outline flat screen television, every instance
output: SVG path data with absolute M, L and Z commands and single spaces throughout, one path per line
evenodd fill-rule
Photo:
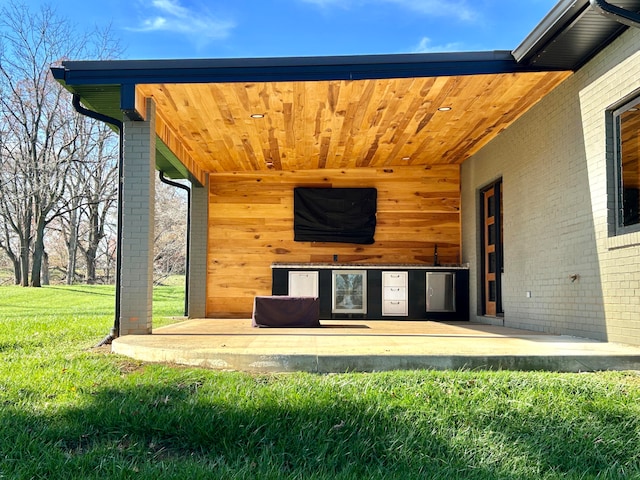
M 294 191 L 294 240 L 302 242 L 329 242 L 363 244 L 373 244 L 376 224 L 377 198 L 377 190 L 373 188 L 322 188 L 296 187 Z

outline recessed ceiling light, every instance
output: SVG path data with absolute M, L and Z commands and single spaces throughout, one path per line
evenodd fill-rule
M 448 111 L 452 110 L 452 107 L 448 106 L 442 106 L 444 107 L 440 107 L 439 106 L 438 111 Z
M 408 161 L 412 158 L 409 156 L 405 156 L 401 158 L 403 161 Z
M 250 114 L 251 118 L 257 119 L 264 118 L 265 116 L 265 114 L 259 113 Z

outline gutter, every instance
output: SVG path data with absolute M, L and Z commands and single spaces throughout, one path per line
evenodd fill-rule
M 164 176 L 164 172 L 160 171 L 159 174 L 159 178 L 161 182 L 171 186 L 185 190 L 187 193 L 187 223 L 186 228 L 187 232 L 186 237 L 186 257 L 185 280 L 185 296 L 184 315 L 188 318 L 189 310 L 189 277 L 190 255 L 190 247 L 191 203 L 191 188 L 180 183 L 169 180 Z
M 631 27 L 640 28 L 640 14 L 622 8 L 611 4 L 604 0 L 589 0 L 591 8 L 592 8 L 602 15 L 615 21 Z
M 78 113 L 114 126 L 118 130 L 119 136 L 118 185 L 117 228 L 117 234 L 116 249 L 117 253 L 116 260 L 115 308 L 114 324 L 110 332 L 96 347 L 111 344 L 112 341 L 119 336 L 120 328 L 120 296 L 121 274 L 121 264 L 122 210 L 122 188 L 123 182 L 122 171 L 124 155 L 123 130 L 123 122 L 115 118 L 87 109 L 80 104 L 80 95 L 73 93 L 72 104 Z

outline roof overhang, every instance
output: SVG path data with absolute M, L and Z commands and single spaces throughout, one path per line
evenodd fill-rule
M 509 51 L 479 52 L 313 57 L 240 58 L 228 59 L 127 60 L 87 61 L 66 61 L 52 69 L 53 77 L 69 90 L 82 96 L 84 100 L 94 99 L 95 107 L 102 113 L 117 116 L 122 112 L 136 112 L 134 87 L 138 85 L 159 84 L 257 83 L 272 82 L 301 82 L 342 80 L 349 81 L 380 79 L 415 78 L 491 74 L 504 74 L 546 71 L 550 70 L 518 63 Z
M 560 0 L 513 52 L 514 57 L 517 62 L 541 68 L 563 68 L 573 70 L 579 69 L 630 26 L 621 22 L 622 17 L 611 14 L 602 8 L 611 5 L 601 0 Z M 640 0 L 616 0 L 614 8 L 632 14 L 640 13 Z
M 588 7 L 588 0 L 561 1 L 515 51 L 349 56 L 272 58 L 92 61 L 69 61 L 52 68 L 53 76 L 68 90 L 79 95 L 86 107 L 115 118 L 144 119 L 144 99 L 153 98 L 157 105 L 158 168 L 174 179 L 190 176 L 201 182 L 205 173 L 275 169 L 301 170 L 323 168 L 382 167 L 462 163 L 518 118 L 626 28 Z M 625 7 L 640 9 L 640 0 L 619 0 Z M 261 122 L 250 117 L 254 113 L 265 114 Z

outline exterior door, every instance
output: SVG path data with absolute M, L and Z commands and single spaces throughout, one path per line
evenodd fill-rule
M 482 209 L 482 217 L 481 222 L 483 227 L 482 244 L 482 275 L 483 315 L 494 316 L 502 313 L 501 284 L 501 275 L 503 270 L 502 251 L 502 217 L 501 180 L 481 191 Z

